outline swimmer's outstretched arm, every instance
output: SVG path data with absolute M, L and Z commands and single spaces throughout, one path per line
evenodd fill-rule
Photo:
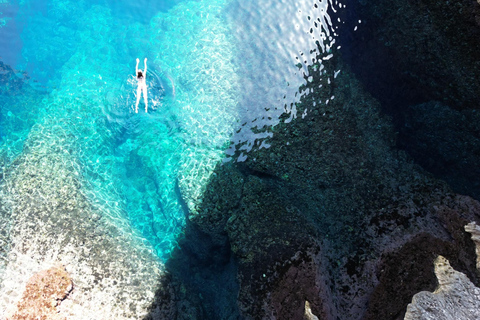
M 147 58 L 145 58 L 144 61 L 144 76 L 146 79 L 147 67 Z
M 146 114 L 148 111 L 148 106 L 147 89 L 146 83 L 147 65 L 147 58 L 145 58 L 144 61 L 144 72 L 145 82 L 143 96 L 144 96 L 145 110 Z
M 139 60 L 137 57 L 136 62 L 136 66 L 135 77 L 137 77 L 138 73 L 138 68 Z

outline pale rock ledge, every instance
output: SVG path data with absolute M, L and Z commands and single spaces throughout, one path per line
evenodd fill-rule
M 465 320 L 480 319 L 480 289 L 473 284 L 466 275 L 453 269 L 450 265 L 449 261 L 442 256 L 438 256 L 434 263 L 435 273 L 439 284 L 437 288 L 433 293 L 424 291 L 416 294 L 409 305 L 404 320 Z M 480 228 L 473 222 L 464 227 L 466 231 L 472 234 L 472 240 L 477 244 L 477 268 L 479 268 L 479 260 Z

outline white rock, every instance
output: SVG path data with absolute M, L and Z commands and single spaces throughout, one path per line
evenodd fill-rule
M 437 288 L 433 293 L 424 291 L 416 294 L 407 308 L 407 312 L 404 319 L 409 320 L 465 320 L 480 319 L 480 289 L 473 284 L 466 275 L 453 269 L 446 258 L 440 255 L 435 261 L 435 273 L 439 284 Z M 470 226 L 478 231 L 475 226 Z
M 472 222 L 465 226 L 465 230 L 473 235 L 471 237 L 474 242 L 476 246 L 476 256 L 477 254 L 476 268 L 480 270 L 480 227 L 474 222 Z

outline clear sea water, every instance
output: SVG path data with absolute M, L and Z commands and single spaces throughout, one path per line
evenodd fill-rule
M 329 15 L 333 11 L 342 9 L 342 5 L 332 1 L 317 1 L 315 8 L 308 1 L 268 0 L 257 1 L 225 0 L 199 0 L 195 1 L 165 0 L 0 0 L 0 94 L 0 166 L 5 169 L 19 156 L 32 128 L 52 132 L 51 128 L 57 126 L 67 130 L 68 136 L 50 140 L 68 153 L 74 148 L 84 184 L 85 193 L 94 205 L 109 213 L 116 222 L 133 226 L 163 261 L 168 258 L 189 214 L 194 214 L 213 169 L 219 163 L 227 161 L 244 161 L 252 149 L 270 147 L 265 139 L 273 134 L 271 128 L 278 124 L 280 115 L 286 112 L 290 117 L 285 121 L 301 121 L 302 115 L 296 115 L 295 104 L 301 98 L 297 88 L 308 80 L 305 67 L 317 54 L 312 52 L 318 40 L 327 60 L 331 49 L 335 44 L 335 23 Z M 147 75 L 149 111 L 145 114 L 142 98 L 137 115 L 134 111 L 136 84 L 134 76 L 136 58 L 140 58 L 140 69 L 146 56 L 149 62 Z

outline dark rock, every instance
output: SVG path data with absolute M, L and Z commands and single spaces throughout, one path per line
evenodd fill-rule
M 20 78 L 15 75 L 15 71 L 8 65 L 0 61 L 0 95 L 16 95 L 20 94 L 24 84 L 24 79 Z M 25 73 L 24 76 L 26 80 L 28 77 Z
M 323 303 L 321 297 L 328 297 L 324 283 L 321 280 L 320 247 L 316 240 L 316 231 L 295 206 L 278 197 L 277 186 L 267 180 L 263 180 L 255 176 L 249 176 L 243 188 L 243 195 L 240 207 L 229 219 L 226 227 L 231 243 L 232 252 L 238 260 L 239 266 L 238 277 L 240 288 L 238 302 L 243 315 L 247 318 L 258 318 L 299 319 L 304 313 L 305 300 L 309 300 L 325 315 L 328 305 Z
M 368 90 L 380 101 L 388 111 L 401 117 L 403 107 L 435 100 L 443 102 L 456 109 L 477 108 L 480 95 L 480 90 L 477 81 L 480 71 L 480 66 L 477 62 L 480 58 L 480 26 L 479 22 L 480 5 L 474 1 L 464 0 L 455 2 L 426 0 L 416 1 L 398 1 L 388 0 L 381 3 L 369 2 L 364 6 L 357 2 L 352 2 L 349 12 L 355 12 L 355 19 L 345 20 L 351 21 L 340 34 L 345 59 Z M 352 34 L 353 27 L 351 23 L 357 23 L 358 19 L 363 20 L 356 33 Z
M 304 119 L 275 127 L 270 148 L 256 151 L 241 165 L 221 168 L 212 182 L 215 192 L 204 197 L 203 210 L 191 221 L 202 229 L 226 236 L 231 247 L 231 253 L 238 264 L 238 302 L 242 317 L 248 319 L 300 319 L 304 312 L 305 301 L 309 301 L 316 316 L 327 319 L 338 317 L 342 319 L 396 319 L 403 314 L 414 293 L 423 290 L 431 290 L 435 280 L 431 266 L 436 254 L 446 255 L 458 268 L 475 279 L 473 243 L 466 243 L 467 235 L 462 235 L 463 225 L 478 218 L 479 210 L 478 203 L 470 198 L 453 195 L 446 184 L 435 179 L 395 148 L 395 134 L 388 118 L 381 114 L 379 105 L 363 90 L 346 68 L 336 64 L 343 71 L 332 83 L 335 99 L 312 110 L 312 100 L 318 101 L 333 93 L 321 91 L 306 96 L 297 109 L 309 106 L 309 115 Z M 222 197 L 231 197 L 230 181 L 225 179 L 227 173 L 241 180 L 242 194 L 228 210 L 211 211 L 220 205 Z M 325 80 L 318 78 L 312 82 L 312 87 Z M 211 217 L 205 212 L 215 212 Z
M 309 81 L 298 90 L 302 97 L 296 107 L 298 114 L 306 113 L 305 118 L 271 127 L 270 147 L 251 151 L 245 162 L 218 166 L 196 215 L 189 219 L 185 238 L 170 267 L 180 283 L 186 283 L 192 295 L 207 296 L 203 303 L 204 316 L 209 319 L 303 319 L 307 300 L 313 314 L 321 319 L 402 319 L 413 295 L 421 290 L 434 290 L 436 283 L 431 262 L 440 254 L 449 260 L 454 268 L 466 274 L 474 284 L 480 283 L 475 267 L 475 248 L 464 228 L 467 223 L 480 220 L 480 204 L 474 199 L 456 194 L 449 185 L 423 168 L 439 175 L 457 190 L 467 190 L 477 182 L 465 183 L 475 161 L 478 133 L 473 121 L 466 115 L 472 115 L 480 96 L 477 83 L 479 46 L 475 19 L 478 9 L 473 1 L 450 4 L 424 0 L 419 3 L 388 1 L 384 3 L 351 4 L 364 17 L 358 38 L 320 67 L 317 62 L 308 67 Z M 418 159 L 426 144 L 430 150 L 423 163 Z M 463 176 L 454 183 L 448 179 L 456 175 Z M 441 105 L 428 102 L 433 100 L 443 101 Z M 221 309 L 234 303 L 236 308 Z M 456 144 L 450 148 L 446 145 L 455 140 Z M 407 148 L 408 138 L 415 142 Z M 400 137 L 395 131 L 403 127 Z M 427 167 L 429 159 L 436 164 Z M 404 146 L 410 155 L 398 147 Z M 459 123 L 467 123 L 462 130 Z M 468 150 L 475 150 L 470 158 Z
M 148 316 L 144 317 L 143 320 L 164 319 L 180 319 L 178 320 L 188 319 L 193 320 L 206 318 L 201 307 L 201 302 L 196 294 L 192 294 L 185 285 L 171 274 L 167 274 L 162 280 L 162 282 L 155 294 L 155 303 L 151 306 L 151 310 Z
M 400 133 L 397 145 L 409 153 L 424 168 L 451 184 L 455 191 L 480 199 L 478 179 L 471 179 L 479 176 L 478 170 L 480 134 L 478 128 L 480 89 L 478 82 L 480 75 L 480 5 L 472 0 L 454 1 L 389 1 L 380 3 L 370 2 L 365 3 L 351 2 L 349 12 L 351 16 L 344 19 L 347 23 L 339 34 L 339 40 L 343 46 L 342 57 L 365 87 L 381 104 L 383 109 L 391 115 L 396 128 Z M 356 32 L 352 31 L 358 20 L 362 21 Z

